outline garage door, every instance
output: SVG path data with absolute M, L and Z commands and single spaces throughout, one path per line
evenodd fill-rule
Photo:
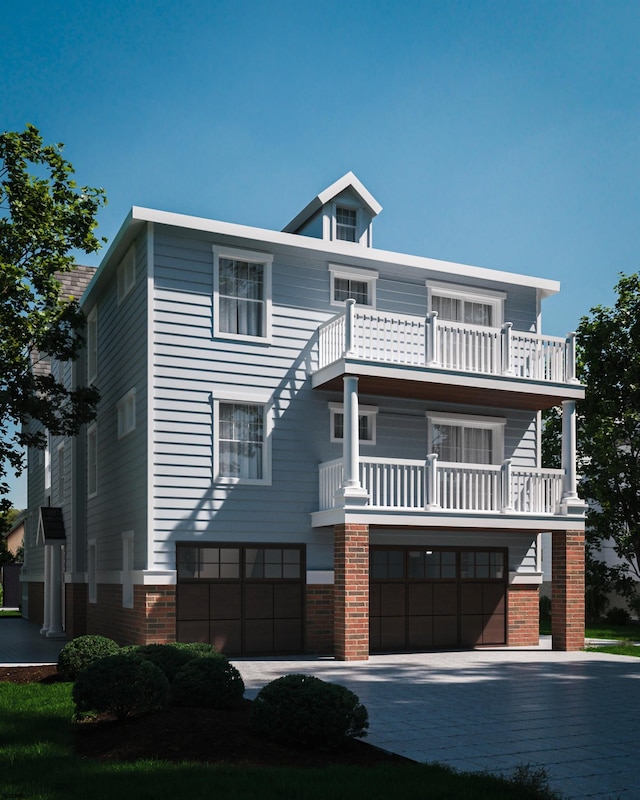
M 507 551 L 503 549 L 461 549 L 400 547 L 394 548 L 372 546 L 370 555 L 370 652 L 442 649 L 506 644 L 506 573 Z
M 181 642 L 207 641 L 228 655 L 243 655 L 301 653 L 303 649 L 303 628 L 304 550 L 302 546 L 209 544 L 205 545 L 177 544 L 178 577 L 176 610 L 177 640 Z

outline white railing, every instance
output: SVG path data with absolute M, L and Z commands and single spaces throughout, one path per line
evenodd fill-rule
M 422 368 L 435 368 L 479 374 L 512 376 L 521 379 L 560 383 L 575 382 L 575 334 L 569 334 L 566 339 L 512 330 L 511 322 L 496 328 L 439 320 L 436 312 L 431 312 L 424 318 L 388 314 L 356 306 L 353 301 L 348 301 L 345 311 L 321 326 L 318 331 L 319 365 L 321 369 L 345 357 Z
M 501 465 L 480 465 L 439 462 L 436 455 L 432 454 L 425 461 L 411 460 L 360 458 L 359 480 L 369 496 L 367 508 L 385 510 L 475 512 L 551 515 L 558 513 L 562 494 L 563 470 L 514 467 L 509 459 Z M 343 477 L 342 458 L 319 465 L 320 511 L 336 507 L 335 494 L 341 486 Z

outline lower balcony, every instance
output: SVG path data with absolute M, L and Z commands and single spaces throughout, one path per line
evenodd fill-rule
M 567 508 L 563 502 L 564 470 L 520 467 L 507 460 L 500 465 L 468 464 L 440 462 L 436 455 L 429 455 L 424 461 L 360 457 L 359 462 L 359 482 L 364 491 L 353 506 L 341 491 L 344 476 L 343 459 L 322 463 L 319 468 L 319 512 L 313 515 L 314 525 L 335 524 L 338 512 L 343 512 L 353 518 L 353 513 L 374 524 L 402 524 L 422 526 L 484 526 L 549 530 L 568 526 L 562 522 L 570 517 L 583 521 L 583 509 Z

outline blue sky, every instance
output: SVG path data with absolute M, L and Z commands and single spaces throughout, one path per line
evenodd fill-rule
M 100 213 L 100 233 L 111 240 L 132 204 L 280 230 L 314 195 L 351 169 L 384 207 L 375 224 L 375 247 L 560 280 L 562 291 L 543 306 L 544 332 L 565 335 L 593 305 L 612 303 L 617 274 L 637 272 L 640 235 L 640 4 L 635 0 L 447 0 L 279 2 L 131 0 L 43 2 L 4 3 L 0 45 L 0 129 L 18 130 L 35 123 L 47 142 L 62 141 L 80 184 L 105 187 L 110 204 Z M 25 505 L 24 480 L 19 480 L 13 495 L 15 505 Z

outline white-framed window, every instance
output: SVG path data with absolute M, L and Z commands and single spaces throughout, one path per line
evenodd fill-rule
M 98 491 L 98 480 L 97 431 L 97 423 L 92 423 L 87 431 L 87 489 L 89 498 L 96 496 Z
M 226 250 L 214 250 L 214 335 L 245 340 L 269 340 L 271 336 L 271 277 L 273 256 L 266 254 L 240 250 L 224 249 Z
M 377 406 L 359 405 L 358 414 L 359 439 L 360 443 L 374 445 L 376 442 L 376 422 L 378 410 Z M 344 438 L 344 412 L 342 403 L 333 403 L 329 403 L 330 417 L 330 442 L 342 442 Z
M 117 423 L 118 439 L 122 438 L 135 429 L 136 425 L 136 389 L 132 388 L 117 402 Z
M 65 447 L 64 443 L 58 444 L 57 453 L 57 501 L 58 505 L 62 505 L 65 500 L 65 493 L 66 489 L 65 484 Z
M 375 308 L 376 302 L 376 283 L 378 276 L 377 271 L 339 265 L 329 264 L 329 268 L 331 279 L 331 305 L 344 306 L 347 299 L 354 299 L 357 304 Z
M 135 246 L 131 245 L 117 268 L 117 298 L 118 306 L 126 298 L 135 286 L 136 275 L 135 252 Z
M 501 327 L 504 320 L 504 307 L 505 293 L 429 282 L 427 283 L 429 310 L 437 312 L 439 320 L 457 322 L 495 328 Z
M 88 542 L 88 559 L 87 568 L 88 590 L 88 599 L 90 603 L 97 603 L 97 544 L 95 539 L 90 539 Z
M 98 365 L 97 348 L 97 306 L 94 306 L 87 316 L 87 338 L 86 342 L 87 352 L 87 382 L 90 384 L 94 382 L 97 376 Z
M 271 484 L 270 437 L 272 422 L 271 398 L 261 393 L 248 391 L 230 394 L 223 392 L 214 394 L 214 476 L 217 481 L 223 483 L 244 483 Z
M 484 464 L 500 464 L 504 457 L 504 432 L 506 420 L 502 418 L 466 415 L 454 415 L 443 413 L 428 412 L 428 452 L 437 454 L 440 461 L 451 463 Z
M 122 534 L 122 605 L 126 608 L 134 608 L 134 603 L 133 579 L 134 563 L 134 531 L 127 531 Z
M 349 207 L 340 205 L 336 205 L 335 212 L 335 239 L 341 241 L 354 242 L 358 241 L 357 229 L 358 223 L 358 212 L 356 208 Z

